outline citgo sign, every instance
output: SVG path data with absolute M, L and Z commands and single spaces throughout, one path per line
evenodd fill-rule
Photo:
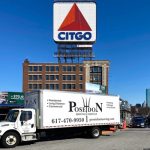
M 53 30 L 54 28 L 53 37 L 56 42 L 95 42 L 96 38 L 96 4 L 93 2 L 76 2 L 78 3 L 64 2 L 65 3 L 57 2 L 59 3 L 54 3 L 54 19 L 53 21 L 54 23 Z

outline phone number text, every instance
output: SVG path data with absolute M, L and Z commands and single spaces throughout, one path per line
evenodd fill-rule
M 51 121 L 53 124 L 62 123 L 73 123 L 80 122 L 84 122 L 84 118 L 63 118 L 65 119 L 58 118 L 54 118 L 56 119 L 52 119 Z

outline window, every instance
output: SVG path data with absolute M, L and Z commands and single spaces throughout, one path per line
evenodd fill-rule
M 59 67 L 57 65 L 56 68 L 55 68 L 57 72 L 59 71 Z
M 55 71 L 55 67 L 54 66 L 50 66 L 49 70 L 50 68 L 50 71 Z
M 62 69 L 62 71 L 66 71 L 66 66 L 63 66 Z
M 34 72 L 38 71 L 42 71 L 42 66 L 29 66 L 28 68 L 29 72 L 36 71 Z
M 102 67 L 98 66 L 92 66 L 94 67 L 90 67 L 90 72 L 97 73 L 101 73 L 102 71 Z
M 63 80 L 66 80 L 66 75 L 63 75 Z
M 55 87 L 56 90 L 59 90 L 59 84 L 56 84 Z
M 38 80 L 42 80 L 42 75 L 39 75 Z
M 63 75 L 63 80 L 67 80 L 71 81 L 72 80 L 76 80 L 76 76 L 74 75 Z
M 98 79 L 98 75 L 93 75 L 93 81 L 100 81 Z
M 70 88 L 75 89 L 76 89 L 76 85 L 74 84 L 70 85 L 73 87 Z
M 59 80 L 59 75 L 46 75 L 46 80 Z
M 76 76 L 74 75 L 72 75 L 72 80 L 76 80 Z
M 81 84 L 79 84 L 79 89 L 83 89 L 83 85 Z
M 97 73 L 95 74 L 96 73 L 90 75 L 90 82 L 101 84 L 102 82 L 102 77 L 101 73 Z
M 29 75 L 29 80 L 32 80 L 32 75 Z
M 50 75 L 50 80 L 55 80 L 55 79 L 54 75 Z
M 83 71 L 83 67 L 81 65 L 79 68 L 80 73 L 81 72 Z
M 49 80 L 49 75 L 46 75 L 46 80 Z
M 74 84 L 63 84 L 62 87 L 63 90 L 69 90 L 76 89 L 76 85 Z
M 71 89 L 71 84 L 67 84 L 67 89 Z
M 67 80 L 71 80 L 71 75 L 67 75 Z
M 37 85 L 39 86 L 39 89 L 42 89 L 42 84 Z
M 67 66 L 67 71 L 70 72 L 71 72 L 71 66 Z
M 38 80 L 38 76 L 37 75 L 33 75 L 33 80 Z
M 18 116 L 19 112 L 18 110 L 10 110 L 7 115 L 5 121 L 14 122 L 15 122 Z
M 39 66 L 39 71 L 42 71 L 42 66 Z
M 28 69 L 30 71 L 32 71 L 32 66 L 29 66 Z
M 46 84 L 45 87 L 47 89 L 49 89 L 49 84 Z
M 33 84 L 33 89 L 37 89 L 37 84 Z
M 100 66 L 98 71 L 102 73 L 102 66 L 101 68 Z
M 38 80 L 42 80 L 42 75 L 29 75 L 29 79 L 30 81 L 35 80 L 33 81 Z
M 20 120 L 21 121 L 27 121 L 32 119 L 32 112 L 30 111 L 24 111 L 21 113 Z
M 28 88 L 31 90 L 32 89 L 42 89 L 42 84 L 28 84 Z
M 54 89 L 54 84 L 50 84 L 50 89 Z
M 32 84 L 29 84 L 28 87 L 30 89 L 32 89 Z
M 83 80 L 83 76 L 81 75 L 79 75 L 79 80 Z
M 72 68 L 73 71 L 76 71 L 76 67 L 74 65 Z
M 46 66 L 46 70 L 47 72 L 50 71 L 52 72 L 57 71 L 58 73 L 59 69 L 59 66 Z
M 59 80 L 59 75 L 54 76 L 56 77 L 56 80 Z
M 33 66 L 33 71 L 38 71 L 38 66 Z
M 66 89 L 66 84 L 63 84 L 62 88 L 65 89 Z
M 98 72 L 98 67 L 96 66 L 93 67 L 93 72 Z
M 49 66 L 46 66 L 46 70 L 48 73 L 49 69 Z

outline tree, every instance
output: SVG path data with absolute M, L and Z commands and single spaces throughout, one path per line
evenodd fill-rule
M 140 107 L 137 108 L 136 106 L 132 106 L 131 109 L 131 115 L 133 116 L 137 115 L 144 116 L 150 116 L 150 108 L 148 107 L 142 107 L 138 108 Z

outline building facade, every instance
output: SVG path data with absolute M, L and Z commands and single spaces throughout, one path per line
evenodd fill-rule
M 41 89 L 59 90 L 64 91 L 76 91 L 86 92 L 86 83 L 90 82 L 91 83 L 102 85 L 106 87 L 106 94 L 108 94 L 108 77 L 109 61 L 83 61 L 83 63 L 31 63 L 26 59 L 23 64 L 23 92 L 32 91 L 32 90 Z
M 109 61 L 105 60 L 93 60 L 91 61 L 85 61 L 83 62 L 85 69 L 86 75 L 85 79 L 86 83 L 91 83 L 100 85 L 100 87 L 104 87 L 105 89 L 105 93 L 109 94 L 108 93 L 108 79 L 109 65 Z
M 150 107 L 150 89 L 146 89 L 146 106 L 149 107 Z

